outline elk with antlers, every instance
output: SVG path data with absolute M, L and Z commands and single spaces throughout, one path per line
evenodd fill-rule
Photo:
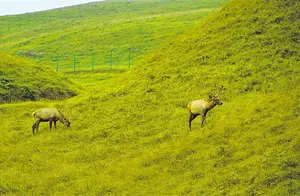
M 56 122 L 59 121 L 67 127 L 70 127 L 71 122 L 70 121 L 70 120 L 63 115 L 60 111 L 55 108 L 41 108 L 43 109 L 39 109 L 34 112 L 33 115 L 36 120 L 32 127 L 32 131 L 33 135 L 36 128 L 36 132 L 38 132 L 38 130 L 40 122 L 48 122 L 49 120 L 50 129 L 51 131 L 52 126 L 52 122 L 54 122 L 54 126 L 56 129 Z
M 223 88 L 223 86 L 221 86 L 221 87 L 216 95 L 212 96 L 213 95 L 209 95 L 209 101 L 201 100 L 195 100 L 190 102 L 187 106 L 190 114 L 189 121 L 189 127 L 191 131 L 191 123 L 196 117 L 200 115 L 202 116 L 202 120 L 201 127 L 203 127 L 205 122 L 207 113 L 217 105 L 222 105 L 222 101 L 218 98 L 218 96 L 220 92 Z

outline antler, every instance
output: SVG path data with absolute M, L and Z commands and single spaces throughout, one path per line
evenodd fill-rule
M 218 97 L 222 89 L 224 88 L 223 85 L 221 85 L 216 95 L 214 96 L 217 97 Z
M 72 123 L 78 119 L 78 117 L 74 117 L 76 118 L 72 118 L 72 121 L 71 118 L 69 118 L 70 122 L 72 122 Z

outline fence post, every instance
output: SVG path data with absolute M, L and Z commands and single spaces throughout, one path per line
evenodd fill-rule
M 59 67 L 59 56 L 56 56 L 56 71 L 58 71 Z
M 74 53 L 74 60 L 73 58 L 74 61 L 73 62 L 74 74 L 76 74 L 76 57 Z
M 131 49 L 129 47 L 129 51 L 128 62 L 128 66 L 130 69 L 131 63 Z
M 113 49 L 111 49 L 110 52 L 110 72 L 112 69 L 112 55 Z
M 92 71 L 94 71 L 94 52 L 92 52 Z

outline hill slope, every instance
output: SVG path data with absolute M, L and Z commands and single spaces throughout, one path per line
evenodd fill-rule
M 292 195 L 300 193 L 299 174 L 300 170 L 298 129 L 300 108 L 299 97 L 300 92 L 299 63 L 300 46 L 299 41 L 299 19 L 300 1 L 250 1 L 234 0 L 219 13 L 207 19 L 204 23 L 194 30 L 183 35 L 149 57 L 143 62 L 146 66 L 136 68 L 130 88 L 127 80 L 125 90 L 140 95 L 139 102 L 135 97 L 124 102 L 135 102 L 137 108 L 143 108 L 144 112 L 136 111 L 137 116 L 143 116 L 143 123 L 147 124 L 148 132 L 160 129 L 157 140 L 157 147 L 151 146 L 152 150 L 144 155 L 147 163 L 144 167 L 149 172 L 143 183 L 153 183 L 154 179 L 161 179 L 164 185 L 172 190 L 177 189 L 173 193 L 190 194 L 220 194 L 241 195 L 245 194 Z M 194 131 L 199 133 L 193 133 L 183 139 L 178 139 L 175 135 L 187 129 L 187 115 L 179 109 L 185 107 L 189 100 L 204 98 L 210 93 L 216 92 L 215 82 L 218 86 L 223 85 L 225 89 L 220 98 L 225 102 L 221 107 L 213 110 L 213 115 L 207 118 L 208 123 L 203 130 L 207 135 L 201 135 L 199 119 L 194 122 Z M 160 190 L 167 190 L 157 184 Z
M 77 66 L 89 66 L 91 62 L 91 53 L 95 52 L 95 65 L 102 66 L 109 63 L 110 49 L 114 49 L 113 58 L 114 65 L 126 65 L 128 60 L 128 50 L 131 49 L 133 53 L 132 57 L 136 65 L 136 59 L 156 49 L 164 41 L 177 34 L 183 33 L 185 29 L 195 25 L 200 18 L 220 7 L 226 0 L 220 0 L 208 1 L 204 0 L 168 1 L 146 1 L 136 0 L 128 2 L 124 1 L 109 0 L 102 2 L 81 5 L 30 14 L 0 17 L 0 25 L 4 27 L 0 31 L 0 50 L 13 54 L 24 56 L 31 58 L 38 58 L 44 63 L 50 63 L 54 67 L 54 57 L 61 56 L 61 66 L 69 66 L 73 59 L 73 55 L 77 55 L 80 62 Z
M 300 191 L 300 162 L 299 158 L 300 142 L 298 130 L 300 110 L 299 95 L 299 9 L 299 2 L 275 0 L 234 0 L 218 13 L 209 17 L 196 28 L 183 34 L 161 49 L 146 57 L 141 64 L 120 78 L 97 82 L 98 85 L 86 85 L 85 91 L 80 97 L 51 104 L 69 111 L 78 118 L 71 126 L 71 131 L 62 130 L 61 125 L 56 131 L 48 132 L 48 125 L 42 126 L 39 135 L 31 136 L 29 123 L 33 120 L 27 116 L 33 108 L 45 106 L 50 103 L 30 103 L 15 105 L 1 105 L 0 111 L 6 121 L 1 121 L 3 140 L 0 144 L 2 150 L 0 156 L 0 191 L 4 193 L 27 193 L 37 195 L 45 194 L 136 195 L 298 195 Z M 209 113 L 205 127 L 200 129 L 200 118 L 193 121 L 193 131 L 189 132 L 188 128 L 186 104 L 191 100 L 205 98 L 207 94 L 215 92 L 214 83 L 226 87 L 220 96 L 223 106 L 215 108 Z M 87 74 L 86 79 L 76 76 L 72 79 L 82 82 L 97 79 Z M 19 122 L 15 122 L 15 116 L 22 117 Z
M 70 80 L 56 73 L 52 70 L 48 68 L 42 67 L 29 60 L 26 60 L 19 57 L 15 57 L 4 53 L 0 53 L 0 103 L 8 102 L 21 101 L 31 100 L 48 99 L 52 100 L 55 99 L 61 99 L 74 96 L 76 91 L 72 89 Z
M 147 194 L 229 194 L 243 195 L 244 194 L 291 195 L 299 193 L 299 141 L 298 131 L 300 105 L 299 100 L 299 51 L 299 2 L 291 1 L 245 1 L 237 0 L 232 2 L 219 13 L 212 16 L 196 28 L 179 37 L 169 44 L 145 58 L 141 65 L 114 84 L 118 84 L 111 93 L 103 97 L 93 96 L 93 103 L 108 100 L 109 108 L 104 106 L 106 113 L 113 119 L 104 121 L 112 123 L 112 130 L 108 132 L 112 147 L 118 149 L 125 160 L 116 165 L 121 179 L 126 174 L 126 179 L 121 189 L 115 187 L 115 191 L 128 191 L 131 195 L 137 191 Z M 225 103 L 220 107 L 214 109 L 208 117 L 206 127 L 201 130 L 198 118 L 193 124 L 193 132 L 188 133 L 186 104 L 191 100 L 206 98 L 208 93 L 216 93 L 215 83 L 226 87 L 220 97 Z M 97 112 L 96 116 L 106 119 L 102 112 Z M 124 144 L 124 150 L 114 146 Z M 109 129 L 109 123 L 103 129 Z M 125 186 L 129 181 L 132 186 Z M 128 169 L 131 164 L 132 170 Z

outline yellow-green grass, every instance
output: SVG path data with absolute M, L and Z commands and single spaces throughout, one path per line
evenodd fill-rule
M 82 85 L 78 96 L 63 101 L 33 102 L 0 105 L 1 117 L 6 120 L 0 121 L 2 140 L 0 147 L 0 192 L 10 194 L 57 195 L 209 195 L 300 195 L 300 139 L 298 126 L 300 122 L 299 79 L 299 21 L 299 2 L 274 0 L 266 1 L 234 0 L 219 12 L 202 21 L 196 28 L 187 31 L 150 55 L 145 56 L 139 65 L 127 72 L 104 72 L 73 74 L 66 75 L 74 82 Z M 200 118 L 194 119 L 192 132 L 188 128 L 188 114 L 186 106 L 190 100 L 206 98 L 208 93 L 215 93 L 214 83 L 225 86 L 220 98 L 223 102 L 222 106 L 214 108 L 207 116 L 207 122 L 204 128 L 200 128 Z M 60 123 L 57 129 L 50 132 L 47 124 L 41 124 L 40 131 L 37 135 L 31 135 L 31 126 L 34 121 L 31 115 L 32 109 L 51 106 L 60 108 L 65 114 L 70 113 L 74 121 L 69 130 Z

